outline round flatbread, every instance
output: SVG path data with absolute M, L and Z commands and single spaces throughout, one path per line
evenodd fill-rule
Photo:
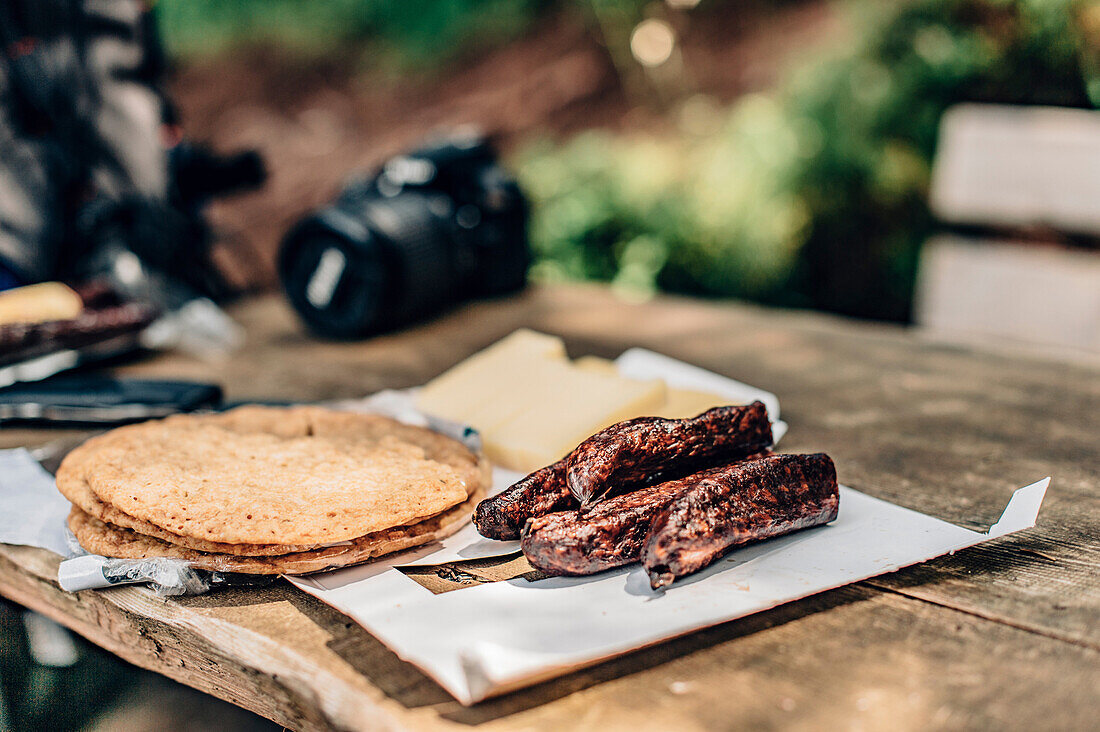
M 303 574 L 350 566 L 442 539 L 454 533 L 468 522 L 475 506 L 485 495 L 485 489 L 478 489 L 463 502 L 435 516 L 411 525 L 387 529 L 336 545 L 279 556 L 258 557 L 196 551 L 103 522 L 74 506 L 68 520 L 69 527 L 81 545 L 89 552 L 109 557 L 140 559 L 162 557 L 186 560 L 198 568 L 214 571 L 260 574 Z
M 57 476 L 62 492 L 89 513 L 124 528 L 140 530 L 150 525 L 159 529 L 140 533 L 197 540 L 214 544 L 253 545 L 246 551 L 265 554 L 350 540 L 385 529 L 411 524 L 461 503 L 486 481 L 484 463 L 457 440 L 381 416 L 341 412 L 315 407 L 246 407 L 216 415 L 182 415 L 117 429 L 92 439 L 65 459 Z M 107 509 L 86 498 L 88 492 Z M 216 548 L 191 542 L 194 548 Z
M 167 531 L 147 521 L 135 518 L 100 500 L 86 484 L 84 468 L 88 455 L 95 452 L 97 441 L 93 438 L 71 451 L 57 472 L 57 487 L 66 498 L 85 512 L 105 523 L 197 551 L 248 556 L 275 556 L 315 549 L 319 545 L 261 544 L 234 544 L 202 540 Z M 452 466 L 466 477 L 468 486 L 476 490 L 488 486 L 491 481 L 491 467 L 484 457 L 476 455 L 455 440 L 445 439 L 421 429 L 383 419 L 363 419 L 364 415 L 330 412 L 326 419 L 313 421 L 322 423 L 326 434 L 337 430 L 344 439 L 380 439 L 383 434 L 397 434 L 402 439 L 422 446 L 429 458 Z M 270 408 L 249 406 L 240 408 L 218 415 L 210 415 L 210 419 L 230 429 L 243 431 L 260 421 L 258 413 Z M 305 407 L 287 411 L 287 419 L 273 426 L 287 436 L 304 435 L 309 428 L 307 416 L 319 408 Z
M 108 524 L 127 529 L 174 544 L 199 551 L 222 553 L 246 556 L 274 556 L 313 549 L 318 545 L 240 544 L 233 544 L 205 541 L 168 532 L 153 524 L 130 516 L 114 507 L 99 500 L 87 485 L 82 475 L 70 476 L 71 469 L 65 473 L 58 471 L 57 484 L 60 491 L 67 499 L 86 513 Z
M 426 428 L 406 424 L 384 416 L 336 410 L 313 406 L 282 408 L 248 405 L 217 414 L 203 415 L 201 419 L 229 430 L 245 433 L 261 430 L 284 437 L 314 436 L 330 440 L 335 443 L 372 444 L 389 437 L 420 447 L 428 458 L 451 467 L 462 476 L 471 493 L 483 476 L 482 465 L 485 460 L 474 454 L 461 442 Z M 194 415 L 176 415 L 165 419 L 169 422 L 194 420 Z

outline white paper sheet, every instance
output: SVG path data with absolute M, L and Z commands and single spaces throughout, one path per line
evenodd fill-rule
M 518 550 L 518 543 L 482 539 L 471 524 L 445 541 L 376 562 L 329 573 L 288 579 L 300 588 L 354 618 L 404 659 L 421 668 L 465 704 L 549 678 L 618 654 L 767 609 L 797 599 L 894 570 L 1033 526 L 1050 478 L 1017 490 L 997 523 L 986 534 L 975 532 L 841 487 L 840 514 L 834 523 L 736 550 L 702 572 L 679 581 L 663 592 L 651 592 L 644 572 L 636 566 L 589 577 L 499 581 L 436 595 L 393 567 L 505 555 Z M 70 505 L 55 489 L 54 480 L 25 449 L 0 451 L 0 542 L 44 547 L 67 555 L 65 520 Z M 675 386 L 712 390 L 734 401 L 762 400 L 778 415 L 776 396 L 659 355 L 635 349 L 619 358 L 624 372 L 646 377 L 666 375 Z M 408 394 L 392 393 L 356 403 L 361 407 L 394 412 L 408 401 Z M 522 476 L 499 468 L 494 471 L 493 491 L 503 489 Z M 772 427 L 778 441 L 787 426 L 777 421 Z
M 57 490 L 53 476 L 43 468 L 26 449 L 0 450 L 0 543 L 27 545 L 45 548 L 62 555 L 68 554 L 66 521 L 71 505 Z
M 834 523 L 736 550 L 703 571 L 679 581 L 661 593 L 650 590 L 646 575 L 637 565 L 588 577 L 503 581 L 435 594 L 393 567 L 504 555 L 518 550 L 518 542 L 496 542 L 480 537 L 472 525 L 440 543 L 375 563 L 324 574 L 287 579 L 357 621 L 404 659 L 418 666 L 464 704 L 543 680 L 609 657 L 840 586 L 888 572 L 1034 525 L 1049 478 L 1016 491 L 999 522 L 985 535 L 841 487 L 840 514 Z M 662 356 L 637 349 L 625 353 L 618 362 L 624 374 L 648 378 L 660 376 L 681 387 L 712 390 L 738 401 L 763 400 L 772 414 L 779 414 L 776 396 Z M 518 475 L 499 470 L 494 477 L 494 491 L 508 486 Z M 784 433 L 786 425 L 776 424 L 776 435 Z
M 644 646 L 923 561 L 1033 526 L 1050 478 L 1018 490 L 990 533 L 978 533 L 842 487 L 839 516 L 835 523 L 735 550 L 711 567 L 678 582 L 663 592 L 650 591 L 645 573 L 638 565 L 589 577 L 494 582 L 436 595 L 392 567 L 410 564 L 433 564 L 484 555 L 484 541 L 471 526 L 445 541 L 440 548 L 379 563 L 311 577 L 289 578 L 294 584 L 356 620 L 407 661 L 418 666 L 465 704 Z M 512 550 L 518 542 L 494 543 Z

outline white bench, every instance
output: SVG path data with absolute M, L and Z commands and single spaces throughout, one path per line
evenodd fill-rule
M 980 235 L 944 234 L 931 238 L 923 248 L 916 290 L 915 321 L 929 333 L 955 340 L 1010 340 L 1100 353 L 1100 250 L 1057 243 L 1063 237 L 1100 237 L 1100 112 L 1056 108 L 961 105 L 951 109 L 943 118 L 930 192 L 932 210 L 941 222 L 992 232 Z M 1008 232 L 1023 231 L 1057 233 L 1032 242 Z

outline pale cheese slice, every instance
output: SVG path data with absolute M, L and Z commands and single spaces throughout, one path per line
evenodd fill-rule
M 708 392 L 685 389 L 670 388 L 667 391 L 665 403 L 654 411 L 654 415 L 671 418 L 684 418 L 693 417 L 714 407 L 728 405 L 730 400 Z M 614 361 L 589 355 L 577 358 L 574 362 L 576 368 L 608 374 L 618 374 L 618 367 Z
M 494 463 L 516 470 L 531 471 L 558 460 L 591 434 L 622 420 L 649 415 L 680 418 L 691 417 L 728 401 L 715 394 L 683 389 L 670 389 L 661 380 L 643 381 L 622 377 L 613 361 L 593 356 L 583 356 L 570 363 L 562 339 L 528 330 L 519 330 L 447 371 L 422 388 L 417 399 L 418 407 L 427 413 L 471 425 L 481 431 L 485 452 Z
M 670 388 L 667 393 L 666 402 L 655 412 L 659 416 L 680 419 L 694 417 L 714 407 L 729 405 L 730 401 L 720 396 L 706 392 L 683 389 Z
M 618 375 L 618 368 L 614 361 L 596 356 L 586 355 L 575 359 L 573 363 L 579 369 L 613 375 Z
M 558 460 L 595 432 L 623 420 L 656 413 L 665 400 L 666 387 L 661 380 L 641 381 L 562 364 L 543 370 L 538 379 L 532 378 L 522 411 L 484 432 L 486 450 L 491 460 L 506 467 L 521 471 L 532 471 Z
M 483 431 L 507 419 L 524 408 L 524 399 L 532 372 L 547 363 L 567 364 L 565 347 L 561 339 L 522 328 L 461 362 L 422 387 L 417 396 L 417 406 L 426 413 L 471 425 Z

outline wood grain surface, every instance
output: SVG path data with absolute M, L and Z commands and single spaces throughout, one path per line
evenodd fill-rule
M 466 708 L 348 618 L 284 584 L 166 601 L 139 587 L 67 594 L 55 585 L 57 557 L 40 550 L 0 545 L 0 594 L 55 618 L 123 658 L 243 706 L 294 729 L 726 729 L 732 728 L 851 729 L 1094 729 L 1100 708 L 1100 369 L 1094 364 L 1061 362 L 1026 353 L 993 353 L 936 345 L 905 329 L 730 304 L 663 298 L 640 305 L 623 303 L 599 287 L 535 288 L 520 298 L 469 306 L 416 329 L 359 343 L 326 343 L 306 336 L 282 302 L 273 296 L 242 303 L 233 313 L 249 329 L 248 345 L 226 363 L 213 365 L 178 356 L 160 356 L 120 369 L 122 374 L 219 380 L 232 400 L 297 401 L 360 396 L 378 389 L 416 385 L 522 325 L 564 336 L 572 355 L 612 356 L 638 344 L 776 392 L 791 429 L 782 446 L 785 451 L 825 451 L 835 459 L 840 479 L 854 488 L 980 531 L 995 521 L 1013 489 L 1048 475 L 1054 476 L 1036 528 L 886 576 L 829 592 L 618 658 L 587 670 Z M 3 430 L 0 445 L 38 445 L 73 433 Z

